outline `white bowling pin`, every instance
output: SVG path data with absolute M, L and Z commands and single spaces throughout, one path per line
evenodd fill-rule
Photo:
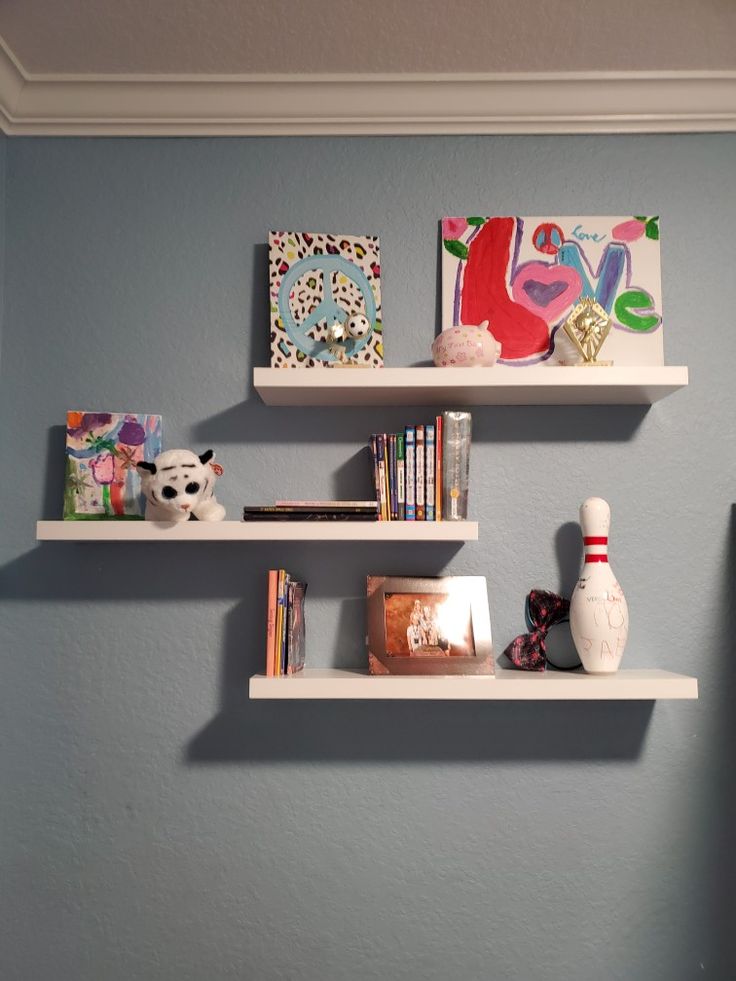
M 594 497 L 586 500 L 580 507 L 580 522 L 583 536 L 585 553 L 583 566 L 571 599 L 570 610 L 570 628 L 576 648 L 586 671 L 595 674 L 611 674 L 618 670 L 628 636 L 629 618 L 625 596 L 608 562 L 608 540 L 610 525 L 610 508 L 606 501 Z

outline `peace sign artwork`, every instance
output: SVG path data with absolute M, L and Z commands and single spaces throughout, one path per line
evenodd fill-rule
M 299 232 L 271 231 L 269 235 L 269 269 L 271 366 L 280 368 L 303 367 L 383 367 L 380 248 L 378 237 Z

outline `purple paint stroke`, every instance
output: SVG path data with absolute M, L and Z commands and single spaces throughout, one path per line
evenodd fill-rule
M 547 284 L 537 281 L 530 280 L 523 285 L 523 290 L 538 307 L 545 307 L 568 289 L 569 284 L 563 281 L 557 281 Z
M 143 444 L 146 439 L 146 435 L 144 427 L 134 419 L 127 418 L 124 422 L 119 431 L 118 440 L 121 444 L 128 446 L 138 446 Z
M 600 304 L 606 309 L 610 309 L 613 305 L 615 297 L 615 289 L 620 279 L 621 271 L 620 266 L 612 262 L 608 262 L 603 268 L 603 280 L 599 279 L 596 289 L 596 295 Z M 631 263 L 630 256 L 627 251 L 626 246 L 623 246 L 624 260 L 624 266 L 628 266 L 630 274 Z M 621 247 L 621 242 L 616 244 Z
M 460 285 L 463 268 L 463 260 L 458 259 L 454 289 L 453 312 L 453 322 L 450 326 L 460 325 L 460 308 L 461 292 Z M 469 247 L 475 237 L 483 226 L 475 226 L 468 239 L 465 244 Z
M 639 336 L 644 335 L 648 336 L 655 333 L 661 329 L 663 324 L 663 319 L 660 315 L 659 323 L 655 326 L 645 331 L 635 330 L 619 323 L 615 321 L 612 322 L 613 329 L 628 333 L 632 333 Z
M 517 216 L 515 219 L 517 228 L 516 231 L 514 251 L 511 264 L 511 268 L 509 280 L 510 284 L 514 279 L 516 274 L 518 261 L 520 253 L 523 235 L 524 226 L 524 222 L 523 218 Z

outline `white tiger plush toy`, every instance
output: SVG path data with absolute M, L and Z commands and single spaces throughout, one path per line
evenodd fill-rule
M 141 477 L 142 490 L 146 499 L 145 519 L 155 521 L 185 521 L 195 519 L 202 521 L 219 521 L 225 517 L 225 509 L 214 497 L 215 478 L 223 471 L 210 465 L 215 456 L 211 448 L 199 456 L 188 450 L 176 449 L 160 453 L 152 463 L 140 461 L 136 468 Z

